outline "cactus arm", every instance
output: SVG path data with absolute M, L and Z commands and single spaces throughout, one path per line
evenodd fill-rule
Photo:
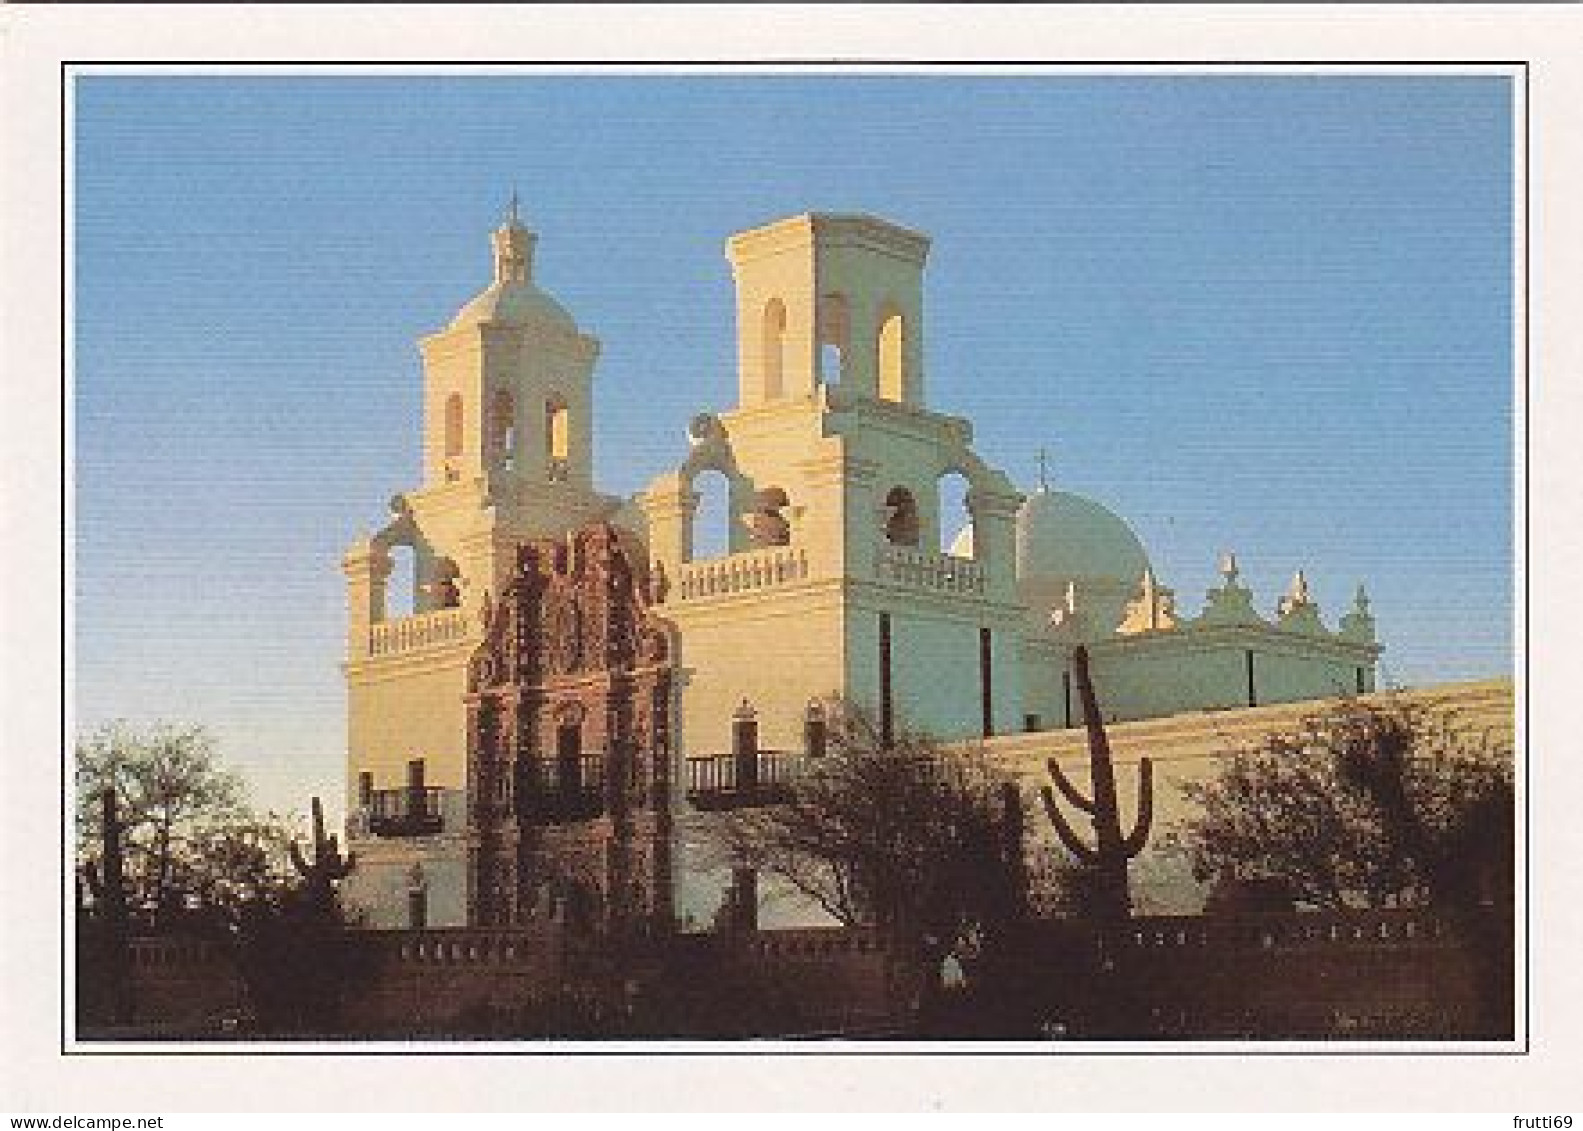
M 1143 850 L 1152 827 L 1154 794 L 1153 785 L 1153 767 L 1151 759 L 1143 758 L 1140 762 L 1139 807 L 1136 823 L 1132 831 L 1123 842 L 1124 850 L 1128 858 L 1136 857 Z
M 1098 862 L 1099 854 L 1084 843 L 1062 813 L 1050 788 L 1041 786 L 1041 796 L 1047 813 L 1062 844 L 1083 864 L 1092 866 Z
M 291 841 L 288 846 L 288 852 L 292 863 L 299 873 L 305 877 L 311 876 L 312 868 L 304 858 L 295 841 Z
M 325 841 L 324 823 L 322 806 L 319 798 L 315 795 L 311 800 L 313 843 L 317 855 Z M 334 846 L 332 841 L 331 845 L 332 851 Z
M 1055 759 L 1051 758 L 1047 762 L 1048 771 L 1062 795 L 1072 806 L 1091 815 L 1095 812 L 1094 803 L 1077 790 L 1064 773 Z

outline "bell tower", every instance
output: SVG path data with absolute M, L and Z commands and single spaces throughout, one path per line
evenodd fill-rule
M 533 262 L 537 236 L 521 223 L 514 197 L 510 211 L 492 235 L 493 281 L 459 311 L 446 328 L 421 341 L 425 373 L 423 447 L 426 488 L 483 477 L 497 479 L 506 476 L 523 485 L 564 484 L 585 491 L 592 491 L 592 370 L 599 351 L 598 341 L 580 332 L 569 313 L 533 282 Z
M 928 237 L 882 220 L 864 215 L 804 214 L 731 237 L 726 250 L 737 283 L 740 408 L 812 396 L 820 386 L 838 387 L 846 397 L 883 400 L 922 408 L 924 401 L 922 365 L 922 277 L 929 246 Z
M 611 514 L 619 503 L 593 490 L 592 377 L 600 344 L 580 330 L 569 313 L 533 281 L 536 235 L 520 222 L 515 200 L 492 236 L 492 278 L 442 329 L 419 340 L 423 371 L 422 483 L 393 496 L 386 524 L 353 545 L 341 563 L 347 580 L 348 807 L 350 839 L 359 853 L 359 869 L 349 881 L 348 896 L 383 926 L 405 925 L 389 916 L 394 886 L 419 865 L 427 881 L 425 915 L 430 926 L 459 925 L 466 915 L 467 662 L 480 640 L 487 610 L 513 577 L 518 545 L 534 539 L 556 539 Z

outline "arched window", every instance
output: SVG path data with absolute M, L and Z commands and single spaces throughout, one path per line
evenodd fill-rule
M 705 470 L 696 475 L 692 482 L 692 490 L 698 498 L 698 504 L 693 516 L 688 559 L 695 561 L 724 556 L 730 552 L 731 538 L 730 488 L 727 476 L 719 470 Z
M 566 479 L 570 454 L 570 417 L 569 410 L 564 400 L 558 396 L 552 396 L 545 403 L 545 448 L 549 464 L 549 477 L 557 481 Z
M 881 399 L 897 402 L 906 401 L 906 391 L 905 322 L 900 312 L 889 309 L 882 318 L 878 338 L 878 391 Z
M 763 386 L 765 398 L 769 400 L 779 399 L 784 394 L 784 359 L 786 320 L 786 310 L 783 302 L 778 298 L 772 298 L 764 307 L 762 328 L 763 368 Z
M 848 300 L 842 294 L 826 294 L 819 301 L 817 316 L 817 332 L 819 347 L 819 371 L 821 380 L 828 385 L 839 382 L 844 376 L 850 338 L 850 310 Z
M 916 500 L 911 491 L 899 486 L 891 489 L 885 499 L 885 535 L 888 542 L 895 545 L 917 547 L 920 536 L 920 520 Z
M 967 504 L 970 488 L 966 477 L 959 472 L 947 472 L 938 481 L 939 548 L 941 553 L 953 553 L 970 558 L 975 556 L 973 548 L 974 540 L 971 535 L 957 542 L 964 530 L 972 531 L 972 516 Z
M 463 401 L 460 393 L 452 393 L 446 398 L 444 414 L 444 454 L 446 458 L 453 458 L 461 455 L 463 447 Z
M 502 389 L 496 391 L 493 398 L 490 416 L 490 449 L 492 457 L 501 462 L 507 468 L 514 466 L 516 454 L 516 433 L 514 400 L 510 392 Z

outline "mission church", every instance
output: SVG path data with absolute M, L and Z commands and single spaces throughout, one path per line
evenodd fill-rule
M 507 926 L 548 918 L 583 922 L 701 923 L 754 893 L 753 879 L 691 857 L 686 829 L 734 806 L 773 803 L 801 760 L 822 753 L 827 706 L 840 699 L 869 710 L 885 735 L 902 726 L 946 740 L 1055 737 L 1082 727 L 1070 665 L 1074 647 L 1086 645 L 1098 698 L 1111 721 L 1154 720 L 1374 691 L 1379 646 L 1364 589 L 1332 629 L 1323 622 L 1300 571 L 1268 616 L 1258 612 L 1230 554 L 1198 612 L 1181 609 L 1129 524 L 1097 502 L 1039 482 L 1026 493 L 974 450 L 971 422 L 929 409 L 922 304 L 928 237 L 872 216 L 806 213 L 731 236 L 725 250 L 736 283 L 737 403 L 695 416 L 675 462 L 632 499 L 601 494 L 593 471 L 594 373 L 600 343 L 534 281 L 536 238 L 513 209 L 493 235 L 493 281 L 420 345 L 423 368 L 422 484 L 392 497 L 388 522 L 347 552 L 348 837 L 358 863 L 342 894 L 368 927 Z M 730 530 L 723 546 L 706 546 L 698 521 L 703 476 L 723 477 Z M 813 908 L 780 899 L 780 922 L 821 921 Z M 947 514 L 950 480 L 965 486 L 965 515 Z

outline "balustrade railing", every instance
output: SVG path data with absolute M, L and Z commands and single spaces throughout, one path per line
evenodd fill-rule
M 369 796 L 367 807 L 368 832 L 375 836 L 407 836 L 430 835 L 440 832 L 443 826 L 442 799 L 445 790 L 437 785 L 418 788 L 409 787 L 375 790 Z
M 1439 944 L 1451 937 L 1445 918 L 1423 908 L 1340 912 L 1287 912 L 1235 915 L 1155 916 L 1137 918 L 1122 926 L 1097 928 L 1111 945 L 1130 950 L 1169 950 L 1198 949 L 1224 952 Z M 1053 929 L 1093 931 L 1093 926 L 1053 919 Z
M 882 581 L 959 594 L 983 595 L 985 591 L 985 572 L 981 563 L 952 555 L 921 551 L 914 548 L 887 544 L 878 546 L 875 557 L 875 575 Z
M 777 804 L 791 799 L 795 782 L 805 763 L 805 755 L 788 751 L 760 750 L 752 756 L 733 754 L 696 756 L 687 758 L 687 799 L 697 809 L 722 809 Z
M 806 580 L 810 573 L 806 550 L 800 547 L 774 547 L 681 565 L 671 596 L 673 600 L 686 601 L 773 588 Z
M 547 759 L 519 760 L 515 779 L 513 805 L 516 812 L 548 823 L 555 823 L 589 819 L 601 815 L 606 809 L 605 786 L 605 758 L 600 755 L 589 755 L 570 760 Z
M 470 631 L 470 619 L 463 608 L 448 608 L 371 624 L 368 640 L 368 655 L 375 657 L 398 655 L 454 643 L 467 639 Z

